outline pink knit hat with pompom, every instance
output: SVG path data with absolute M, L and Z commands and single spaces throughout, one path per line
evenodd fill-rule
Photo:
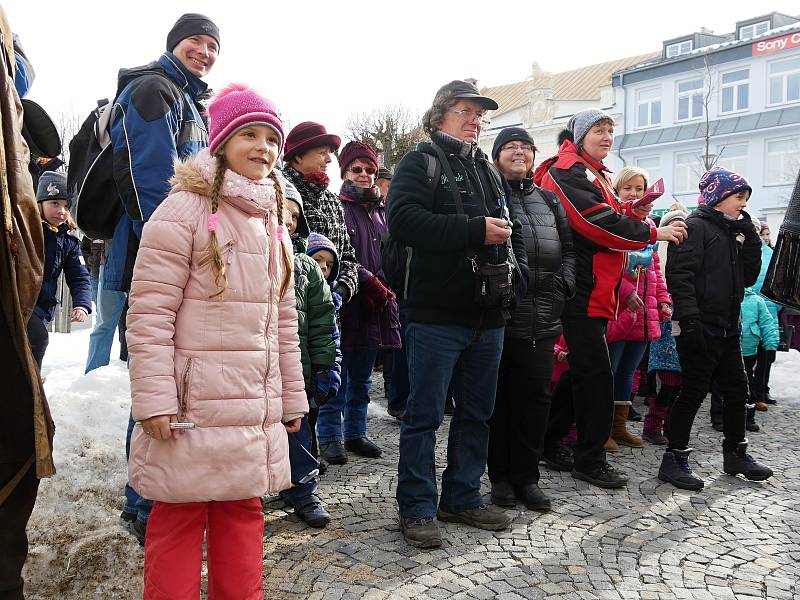
M 243 127 L 256 124 L 268 126 L 278 134 L 282 149 L 284 141 L 284 132 L 278 109 L 272 101 L 261 96 L 244 84 L 233 83 L 226 86 L 215 95 L 208 107 L 210 124 L 209 129 L 209 150 L 212 155 L 238 130 Z

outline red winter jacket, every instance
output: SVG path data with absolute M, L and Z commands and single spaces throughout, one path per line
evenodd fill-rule
M 638 280 L 626 272 L 623 277 L 619 290 L 619 297 L 623 304 L 635 290 L 645 306 L 642 310 L 634 313 L 624 307 L 619 312 L 617 321 L 609 323 L 607 331 L 607 343 L 625 340 L 638 341 L 649 341 L 661 338 L 661 329 L 658 310 L 658 305 L 662 303 L 672 304 L 663 274 L 660 268 L 660 259 L 657 251 L 654 251 L 650 266 L 639 274 Z
M 582 153 L 573 142 L 566 140 L 559 149 L 558 154 L 539 165 L 534 174 L 534 182 L 543 188 L 554 191 L 565 208 L 574 239 L 577 256 L 575 297 L 568 304 L 564 312 L 591 317 L 600 317 L 610 320 L 616 319 L 618 306 L 617 292 L 625 264 L 625 251 L 641 249 L 656 240 L 657 232 L 655 227 L 640 220 L 622 214 L 622 205 L 612 190 L 605 166 Z M 591 165 L 607 181 L 607 187 L 602 184 L 586 165 Z

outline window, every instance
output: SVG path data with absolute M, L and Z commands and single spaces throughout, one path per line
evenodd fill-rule
M 686 54 L 692 51 L 692 40 L 687 40 L 685 41 L 668 45 L 666 49 L 666 57 L 669 58 L 675 57 L 684 54 Z
M 774 62 L 769 65 L 769 105 L 792 102 L 800 100 L 800 57 L 796 57 L 791 59 Z
M 744 110 L 749 107 L 749 68 L 737 70 L 721 74 L 721 112 L 724 113 Z
M 766 143 L 766 159 L 765 184 L 787 184 L 793 182 L 797 172 L 800 161 L 800 148 L 795 138 L 777 140 L 768 140 Z
M 748 169 L 747 165 L 748 147 L 747 143 L 741 144 L 723 145 L 717 146 L 718 159 L 715 166 L 719 166 L 743 175 L 747 176 Z
M 698 150 L 693 152 L 675 153 L 675 168 L 674 189 L 676 193 L 681 193 L 698 192 L 698 184 L 701 174 L 701 164 Z
M 739 40 L 748 40 L 764 33 L 770 29 L 770 21 L 763 21 L 756 23 L 747 25 L 739 28 Z
M 635 165 L 647 172 L 649 185 L 651 185 L 661 177 L 660 158 L 659 156 L 653 156 L 649 157 L 636 158 Z
M 661 109 L 660 88 L 652 88 L 647 90 L 642 90 L 637 93 L 637 120 L 636 127 L 639 128 L 661 124 Z
M 690 80 L 678 83 L 678 101 L 677 120 L 685 120 L 699 118 L 703 116 L 704 112 L 704 83 L 702 78 Z

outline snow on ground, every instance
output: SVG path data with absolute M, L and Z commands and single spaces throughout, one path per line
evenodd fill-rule
M 123 363 L 115 358 L 110 365 L 84 375 L 89 333 L 88 329 L 67 334 L 52 334 L 43 367 L 46 391 L 56 425 L 55 450 L 56 475 L 42 482 L 36 507 L 29 526 L 31 544 L 30 557 L 25 573 L 30 599 L 69 598 L 140 598 L 143 552 L 132 537 L 119 526 L 118 517 L 124 500 L 123 493 L 126 476 L 124 445 L 130 403 L 128 371 Z M 779 353 L 772 370 L 771 383 L 772 394 L 781 407 L 800 408 L 800 353 Z M 375 414 L 385 412 L 385 407 L 373 402 L 369 410 Z M 118 357 L 118 347 L 115 342 L 111 355 Z

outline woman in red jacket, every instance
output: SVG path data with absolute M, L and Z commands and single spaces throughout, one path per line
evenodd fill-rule
M 608 324 L 607 339 L 614 377 L 615 404 L 613 426 L 607 449 L 616 450 L 618 444 L 639 448 L 644 446 L 643 440 L 627 431 L 626 425 L 634 372 L 641 360 L 650 340 L 658 339 L 661 335 L 660 321 L 669 319 L 672 313 L 671 302 L 655 245 L 649 245 L 641 250 L 629 252 L 626 269 L 621 281 L 618 295 L 623 308 L 619 312 L 617 320 Z M 630 215 L 652 225 L 653 221 L 647 217 L 652 208 L 652 202 L 632 209 L 634 201 L 641 199 L 648 184 L 646 172 L 636 167 L 623 167 L 615 179 L 614 187 Z
M 613 148 L 614 122 L 610 115 L 598 108 L 576 113 L 567 124 L 573 140 L 566 139 L 555 156 L 543 162 L 534 174 L 535 183 L 556 193 L 566 210 L 577 254 L 575 297 L 567 303 L 562 318 L 565 338 L 571 350 L 569 376 L 563 376 L 558 386 L 571 384 L 578 438 L 574 447 L 574 465 L 559 458 L 567 455 L 559 443 L 571 425 L 570 407 L 553 406 L 545 443 L 544 459 L 551 465 L 554 458 L 562 463 L 559 468 L 573 467 L 573 476 L 600 487 L 617 488 L 627 484 L 627 478 L 607 463 L 604 447 L 611 430 L 614 401 L 613 375 L 605 337 L 607 321 L 616 319 L 618 304 L 617 291 L 625 263 L 625 251 L 641 249 L 659 239 L 681 242 L 685 233 L 682 227 L 659 228 L 623 214 L 623 208 L 613 189 L 603 162 Z

